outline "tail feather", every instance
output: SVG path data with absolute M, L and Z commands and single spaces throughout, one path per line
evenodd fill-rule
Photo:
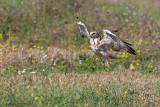
M 122 40 L 126 45 L 128 45 L 132 46 L 133 45 L 129 43 Z
M 129 53 L 136 55 L 135 50 L 129 46 L 127 44 L 125 50 Z
M 118 32 L 118 30 L 109 30 L 113 33 Z

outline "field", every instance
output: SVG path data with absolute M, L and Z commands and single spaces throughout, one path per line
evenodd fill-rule
M 0 0 L 0 81 L 0 106 L 60 106 L 125 106 L 160 106 L 160 4 L 160 0 L 75 0 L 5 0 Z M 129 54 L 124 51 L 119 52 L 115 52 L 108 48 L 108 52 L 119 58 L 117 59 L 109 59 L 110 67 L 101 63 L 100 59 L 92 52 L 89 46 L 89 42 L 87 38 L 82 38 L 80 34 L 76 23 L 77 21 L 76 16 L 84 23 L 90 31 L 94 30 L 99 31 L 103 29 L 118 30 L 117 35 L 124 40 L 132 44 L 137 54 L 136 56 Z

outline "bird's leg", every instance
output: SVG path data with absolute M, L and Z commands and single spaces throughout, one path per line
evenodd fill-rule
M 110 65 L 107 59 L 106 60 L 106 65 L 109 69 Z
M 102 61 L 102 57 L 101 59 L 100 57 L 101 63 L 103 66 L 105 65 L 103 59 Z

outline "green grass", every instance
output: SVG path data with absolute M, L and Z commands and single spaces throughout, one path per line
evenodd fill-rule
M 24 74 L 30 74 L 31 72 L 35 72 L 39 74 L 46 75 L 53 73 L 85 73 L 90 74 L 94 73 L 98 71 L 107 72 L 116 71 L 114 70 L 130 69 L 132 65 L 133 66 L 135 71 L 138 71 L 142 73 L 148 73 L 159 74 L 159 67 L 160 63 L 154 62 L 152 61 L 157 60 L 159 60 L 159 57 L 148 56 L 143 58 L 143 54 L 135 56 L 133 55 L 126 57 L 121 57 L 123 58 L 109 60 L 110 66 L 111 67 L 107 67 L 107 65 L 105 65 L 105 60 L 102 61 L 102 63 L 100 59 L 98 59 L 95 55 L 91 56 L 83 53 L 78 55 L 77 56 L 77 57 L 68 61 L 69 60 L 62 58 L 64 57 L 59 57 L 56 61 L 54 60 L 49 63 L 45 62 L 41 62 L 35 59 L 31 63 L 27 65 L 28 61 L 23 61 L 24 64 L 22 66 L 21 62 L 15 63 L 12 65 L 6 67 L 5 72 L 2 72 L 1 75 L 12 74 L 13 74 L 17 75 L 19 71 L 20 72 L 24 70 L 22 69 L 26 69 L 25 73 L 21 73 Z
M 84 4 L 81 0 L 77 2 L 71 1 L 70 0 L 65 2 L 61 1 L 53 2 L 49 1 L 45 1 L 42 3 L 39 1 L 34 2 L 32 1 L 22 1 L 20 0 L 15 2 L 7 0 L 3 1 L 3 0 L 1 2 L 2 7 L 1 12 L 1 25 L 0 30 L 3 35 L 2 42 L 4 42 L 11 37 L 11 43 L 19 45 L 28 43 L 30 48 L 34 45 L 41 45 L 45 46 L 52 45 L 56 45 L 64 47 L 72 44 L 73 45 L 79 46 L 85 42 L 87 42 L 87 39 L 81 39 L 77 28 L 75 22 L 77 22 L 76 18 L 78 15 L 80 19 L 87 25 L 88 29 L 98 30 L 106 28 L 111 29 L 118 29 L 122 30 L 125 26 L 126 31 L 119 34 L 124 36 L 132 34 L 132 32 L 128 32 L 132 27 L 128 26 L 132 23 L 136 23 L 133 31 L 135 31 L 137 27 L 139 30 L 143 30 L 143 27 L 139 29 L 138 23 L 143 23 L 138 19 L 147 20 L 149 16 L 155 18 L 153 14 L 158 15 L 158 12 L 154 13 L 154 10 L 150 10 L 149 13 L 153 13 L 149 14 L 133 3 L 131 2 L 122 2 L 121 5 L 117 4 L 113 4 L 102 1 L 100 2 L 96 1 L 92 3 L 91 7 L 88 7 L 89 1 Z M 154 29 L 146 28 L 146 32 L 152 33 L 156 31 L 157 32 L 156 28 Z M 141 35 L 140 32 L 138 32 L 132 35 L 134 36 Z M 126 22 L 130 16 L 133 19 L 129 19 L 129 22 Z M 134 42 L 137 40 L 132 40 L 130 41 Z M 132 13 L 128 13 L 129 10 Z M 114 25 L 117 28 L 113 28 Z M 18 40 L 19 44 L 16 44 Z M 73 39 L 77 38 L 76 41 Z M 84 11 L 87 9 L 89 11 Z M 106 12 L 109 10 L 109 13 Z M 122 14 L 126 14 L 125 16 Z M 148 25 L 144 25 L 147 27 Z M 132 4 L 129 6 L 127 5 Z
M 137 74 L 130 74 L 134 77 L 123 77 L 123 76 L 127 75 L 127 72 L 115 74 L 111 74 L 112 79 L 106 79 L 109 78 L 108 74 L 99 75 L 101 76 L 93 75 L 65 74 L 53 74 L 48 76 L 36 75 L 13 76 L 5 76 L 1 78 L 1 83 L 0 94 L 1 92 L 0 101 L 1 106 L 7 105 L 18 106 L 120 106 L 118 105 L 125 106 L 137 106 L 141 105 L 146 106 L 156 106 L 159 99 L 155 98 L 155 94 L 159 94 L 159 85 L 158 81 L 151 85 L 145 82 L 143 84 L 135 82 L 137 81 L 131 79 L 136 78 L 140 80 L 147 80 L 148 77 L 137 76 L 135 77 L 133 76 Z M 121 78 L 117 79 L 118 74 Z M 9 85 L 4 85 L 7 83 Z M 4 79 L 8 79 L 7 81 Z M 36 100 L 36 96 L 38 99 Z M 151 83 L 153 82 L 148 82 Z
M 160 83 L 159 85 L 160 61 L 159 33 L 160 25 L 159 21 L 160 12 L 157 8 L 151 7 L 151 1 L 149 0 L 136 1 L 132 0 L 128 1 L 117 1 L 116 3 L 103 0 L 86 1 L 82 0 L 64 0 L 66 1 L 58 0 L 54 1 L 48 0 L 41 1 L 37 0 L 33 1 L 33 0 L 26 1 L 20 0 L 1 0 L 0 3 L 0 50 L 0 106 L 127 106 L 160 106 Z M 124 40 L 132 44 L 132 47 L 138 52 L 136 56 L 128 54 L 124 52 L 115 53 L 109 49 L 109 53 L 118 57 L 120 59 L 109 59 L 110 69 L 98 59 L 89 48 L 89 42 L 87 38 L 82 38 L 79 33 L 76 23 L 77 21 L 76 16 L 84 23 L 90 31 L 94 30 L 99 31 L 102 29 L 109 29 L 113 30 L 118 29 L 119 31 L 117 35 Z M 130 69 L 132 65 L 134 69 Z

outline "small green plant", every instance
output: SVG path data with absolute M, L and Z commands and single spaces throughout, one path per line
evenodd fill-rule
M 77 68 L 77 70 L 83 72 L 81 73 L 87 72 L 85 73 L 90 72 L 95 72 L 97 70 L 103 69 L 103 67 L 100 63 L 100 62 L 96 56 L 95 55 L 91 56 L 89 56 L 86 54 L 80 54 L 79 57 L 79 62 Z

